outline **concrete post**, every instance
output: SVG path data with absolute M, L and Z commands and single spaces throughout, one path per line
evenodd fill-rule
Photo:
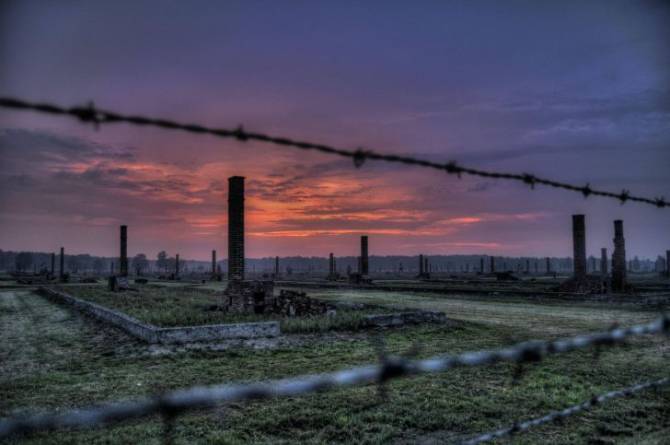
M 244 177 L 237 176 L 229 177 L 229 189 L 228 202 L 229 206 L 228 213 L 228 257 L 229 279 L 236 281 L 244 280 L 245 276 L 244 234 Z
M 582 281 L 586 279 L 586 251 L 585 228 L 585 219 L 584 215 L 578 215 L 572 215 L 573 245 L 574 278 L 577 280 Z
M 123 277 L 128 277 L 128 268 L 127 245 L 127 225 L 120 225 L 120 254 L 119 271 L 119 275 Z
M 625 241 L 623 233 L 623 220 L 615 220 L 614 223 L 615 234 L 614 239 L 614 251 L 612 257 L 612 290 L 620 292 L 626 290 L 626 266 Z
M 360 273 L 365 276 L 369 274 L 369 268 L 368 245 L 368 236 L 361 236 L 360 243 L 361 241 L 361 268 Z

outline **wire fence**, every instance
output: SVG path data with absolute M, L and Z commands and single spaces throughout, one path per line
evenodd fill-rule
M 655 321 L 626 328 L 618 328 L 605 332 L 589 334 L 551 341 L 532 341 L 520 343 L 511 347 L 488 351 L 475 351 L 456 355 L 438 356 L 421 360 L 382 356 L 382 363 L 315 375 L 306 375 L 285 379 L 234 385 L 222 385 L 206 387 L 196 387 L 165 393 L 159 396 L 135 401 L 117 402 L 91 408 L 60 413 L 48 413 L 0 420 L 0 439 L 19 433 L 25 433 L 62 428 L 81 428 L 109 424 L 161 414 L 167 422 L 172 422 L 179 415 L 191 410 L 214 407 L 220 403 L 294 396 L 346 387 L 375 384 L 383 389 L 386 382 L 396 378 L 438 373 L 461 367 L 487 366 L 502 362 L 522 363 L 537 363 L 547 356 L 590 347 L 606 347 L 620 344 L 630 337 L 670 332 L 670 318 L 664 315 Z
M 596 396 L 579 404 L 564 409 L 559 411 L 555 411 L 541 417 L 517 423 L 509 427 L 492 432 L 486 433 L 464 442 L 464 445 L 474 445 L 509 436 L 526 431 L 533 427 L 539 426 L 544 424 L 558 421 L 582 412 L 616 398 L 626 397 L 645 390 L 663 387 L 670 384 L 670 378 L 664 378 L 659 380 L 631 386 L 620 390 L 612 391 Z
M 223 403 L 239 401 L 295 396 L 340 388 L 374 384 L 378 385 L 381 393 L 385 392 L 385 383 L 397 378 L 439 373 L 461 367 L 487 366 L 503 362 L 516 363 L 519 367 L 525 363 L 536 363 L 548 356 L 591 347 L 600 348 L 621 344 L 631 337 L 649 334 L 669 333 L 670 329 L 670 318 L 664 315 L 654 322 L 592 334 L 588 334 L 552 341 L 536 341 L 524 342 L 511 347 L 488 351 L 477 351 L 418 360 L 381 354 L 381 363 L 341 370 L 335 372 L 243 384 L 195 387 L 164 393 L 158 396 L 136 400 L 113 402 L 94 407 L 63 412 L 51 412 L 0 419 L 0 440 L 20 434 L 67 428 L 83 428 L 113 424 L 160 414 L 165 423 L 166 441 L 171 440 L 172 424 L 179 415 L 196 409 L 211 408 Z M 96 128 L 102 124 L 121 123 L 177 130 L 245 141 L 255 141 L 350 158 L 358 168 L 367 160 L 397 163 L 435 169 L 460 177 L 464 175 L 521 182 L 533 188 L 540 185 L 577 192 L 585 197 L 596 196 L 619 200 L 622 204 L 631 201 L 665 208 L 669 204 L 663 197 L 651 198 L 633 195 L 625 189 L 618 193 L 594 189 L 588 184 L 582 186 L 550 180 L 526 173 L 514 174 L 469 168 L 453 162 L 442 163 L 414 157 L 380 153 L 362 148 L 348 150 L 326 145 L 247 131 L 241 126 L 235 129 L 216 128 L 140 116 L 125 115 L 96 108 L 92 103 L 84 107 L 64 107 L 52 104 L 34 103 L 12 98 L 0 97 L 0 107 L 29 110 L 50 114 L 71 116 L 85 122 L 93 123 Z M 464 444 L 476 444 L 526 431 L 533 427 L 565 418 L 611 400 L 670 384 L 670 378 L 664 378 L 595 396 L 589 400 L 562 410 L 553 412 L 541 417 L 517 423 L 510 427 L 480 435 L 469 440 Z
M 585 197 L 596 196 L 618 200 L 623 204 L 629 201 L 652 205 L 661 208 L 669 207 L 669 203 L 662 197 L 651 198 L 633 195 L 626 189 L 616 192 L 594 189 L 589 185 L 577 185 L 544 178 L 528 173 L 508 173 L 476 169 L 462 166 L 453 161 L 445 163 L 403 155 L 385 154 L 362 148 L 353 150 L 338 148 L 329 145 L 304 141 L 247 131 L 241 126 L 234 129 L 226 128 L 213 128 L 197 124 L 188 124 L 169 120 L 133 115 L 124 115 L 116 112 L 98 109 L 91 103 L 86 106 L 64 107 L 59 105 L 44 103 L 34 103 L 14 98 L 0 97 L 0 107 L 35 111 L 50 114 L 71 116 L 85 122 L 93 123 L 96 128 L 103 124 L 124 123 L 141 126 L 151 126 L 165 129 L 178 130 L 196 134 L 207 134 L 224 138 L 232 138 L 242 141 L 255 141 L 299 149 L 316 151 L 327 154 L 351 158 L 357 168 L 367 160 L 382 161 L 435 169 L 457 176 L 467 175 L 492 179 L 500 179 L 521 182 L 533 188 L 538 185 L 561 189 L 579 193 Z

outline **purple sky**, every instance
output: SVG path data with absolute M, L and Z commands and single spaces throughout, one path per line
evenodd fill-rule
M 405 153 L 487 169 L 531 173 L 610 190 L 670 198 L 670 8 L 667 2 L 615 1 L 312 2 L 86 1 L 50 2 L 21 0 L 0 3 L 0 95 L 73 105 L 93 100 L 101 108 L 229 127 L 243 124 L 247 129 L 353 148 L 363 146 L 386 152 Z M 670 248 L 670 210 L 635 204 L 625 204 L 542 188 L 534 192 L 519 184 L 468 178 L 459 180 L 436 171 L 369 163 L 356 171 L 350 161 L 267 146 L 123 125 L 105 126 L 98 131 L 64 118 L 0 110 L 0 249 L 53 251 L 63 244 L 71 252 L 115 255 L 119 224 L 130 225 L 130 254 L 143 252 L 152 257 L 161 249 L 190 258 L 207 259 L 211 249 L 226 250 L 226 177 L 239 174 L 248 177 L 248 255 L 355 255 L 358 235 L 369 234 L 372 254 L 459 253 L 570 255 L 570 214 L 586 213 L 588 254 L 612 245 L 612 219 L 624 219 L 628 254 L 653 257 Z

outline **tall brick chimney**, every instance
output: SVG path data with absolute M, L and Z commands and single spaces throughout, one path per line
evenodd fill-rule
M 119 275 L 123 277 L 128 277 L 128 268 L 127 245 L 127 225 L 120 225 L 120 254 L 119 271 Z
M 361 244 L 360 274 L 365 276 L 369 274 L 369 268 L 368 245 L 368 236 L 361 236 L 360 240 Z
M 626 265 L 625 242 L 623 231 L 623 220 L 614 220 L 614 227 L 615 231 L 614 240 L 614 251 L 612 257 L 612 291 L 624 291 L 626 288 Z
M 586 276 L 586 256 L 585 223 L 585 219 L 584 215 L 578 215 L 572 215 L 573 245 L 573 250 L 574 278 L 577 280 L 585 280 Z
M 228 179 L 229 183 L 228 206 L 228 270 L 229 280 L 242 281 L 245 277 L 244 237 L 244 177 L 234 176 Z

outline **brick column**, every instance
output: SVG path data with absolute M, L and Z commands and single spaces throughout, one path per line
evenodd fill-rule
M 64 266 L 65 268 L 64 259 L 65 256 L 64 251 L 64 247 L 61 247 L 60 250 L 60 256 L 59 260 L 60 265 L 59 274 L 60 279 L 63 279 L 64 277 L 65 271 Z
M 612 257 L 612 290 L 617 291 L 624 291 L 626 288 L 626 265 L 625 242 L 623 231 L 623 220 L 615 220 L 614 223 L 615 234 L 614 239 L 614 251 Z
M 228 213 L 228 272 L 230 280 L 240 281 L 245 279 L 244 231 L 244 177 L 234 176 L 229 178 Z
M 119 271 L 119 275 L 123 277 L 128 277 L 128 268 L 127 245 L 127 225 L 120 225 L 120 252 Z
M 335 268 L 334 255 L 335 254 L 331 253 L 329 255 L 329 276 L 332 277 L 335 275 Z
M 585 222 L 584 215 L 572 215 L 573 245 L 573 250 L 574 278 L 577 280 L 585 280 L 586 276 L 586 257 Z
M 361 244 L 361 263 L 360 261 L 361 266 L 360 271 L 361 275 L 369 275 L 369 268 L 368 245 L 368 236 L 361 236 L 360 242 Z

